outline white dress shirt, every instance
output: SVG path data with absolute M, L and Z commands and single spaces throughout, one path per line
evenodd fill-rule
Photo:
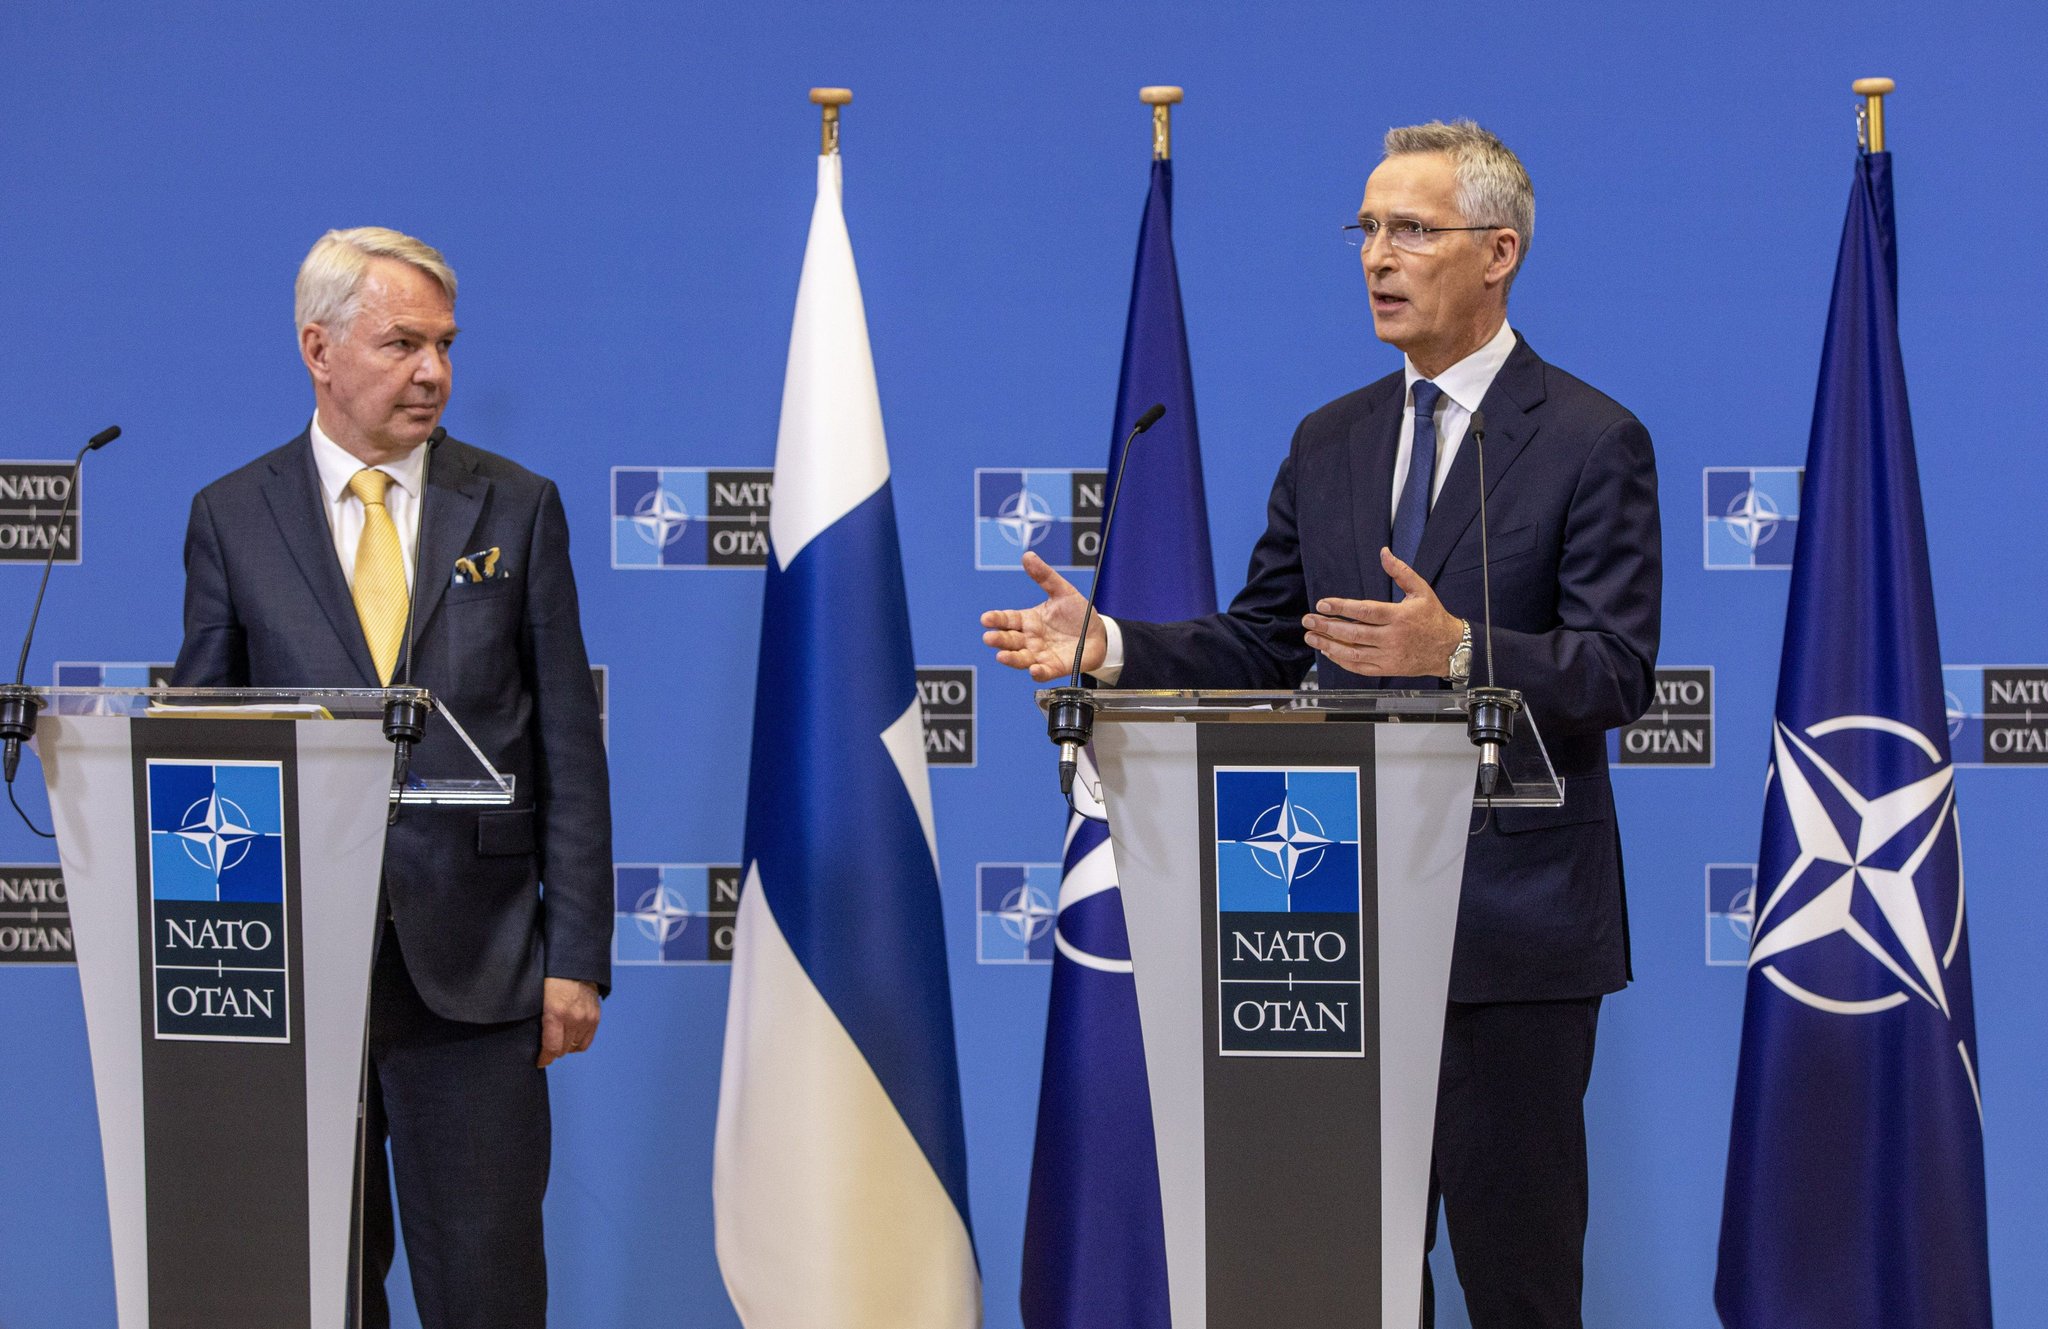
M 322 429 L 316 414 L 309 431 L 327 522 L 344 576 L 352 588 L 357 550 L 365 522 L 365 507 L 349 488 L 350 479 L 365 467 L 362 462 L 333 441 Z M 427 449 L 423 444 L 399 460 L 376 468 L 392 477 L 384 501 L 399 536 L 409 590 L 413 582 L 422 487 Z
M 1432 506 L 1438 496 L 1468 428 L 1471 418 L 1516 344 L 1516 335 L 1506 321 L 1487 343 L 1431 380 L 1442 392 L 1435 410 L 1438 443 L 1436 463 L 1430 490 Z M 1410 472 L 1414 436 L 1413 387 L 1423 377 L 1412 361 L 1404 356 L 1404 406 L 1389 500 L 1390 521 Z
M 1438 496 L 1475 412 L 1516 344 L 1516 335 L 1506 321 L 1484 345 L 1431 380 L 1442 391 L 1435 412 L 1438 440 L 1436 463 L 1430 490 L 1432 505 Z M 1391 487 L 1388 495 L 1390 523 L 1411 467 L 1414 440 L 1413 385 L 1423 377 L 1411 359 L 1404 356 L 1404 404 Z M 1114 687 L 1125 661 L 1120 626 L 1108 615 L 1099 615 L 1106 635 L 1105 660 L 1091 675 L 1103 684 Z

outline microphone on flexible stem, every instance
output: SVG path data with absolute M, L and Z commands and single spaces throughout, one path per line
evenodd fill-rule
M 1523 705 L 1519 692 L 1496 686 L 1491 626 L 1492 622 L 1484 455 L 1485 419 L 1483 411 L 1474 410 L 1468 430 L 1475 444 L 1480 499 L 1481 569 L 1487 680 L 1484 686 L 1467 688 L 1468 737 L 1480 750 L 1477 793 L 1490 800 L 1507 783 L 1503 766 L 1504 750 L 1513 737 L 1516 718 Z
M 1047 710 L 1049 736 L 1059 749 L 1059 776 L 1062 793 L 1070 802 L 1081 749 L 1092 739 L 1095 704 L 1089 690 L 1081 686 L 1083 657 L 1108 547 L 1108 541 L 1132 445 L 1137 437 L 1155 425 L 1167 413 L 1163 402 L 1150 407 L 1137 419 L 1122 449 L 1102 526 L 1096 561 L 1098 571 L 1085 608 L 1068 685 L 1053 690 Z
M 387 813 L 387 825 L 395 824 L 398 817 L 413 747 L 423 740 L 429 705 L 416 691 L 388 697 L 385 704 L 384 734 L 394 745 L 393 785 L 395 795 Z M 414 610 L 418 592 L 420 544 L 426 529 L 424 521 L 427 489 L 425 479 L 431 464 L 431 449 L 446 438 L 446 428 L 437 425 L 423 445 L 427 451 L 422 466 L 417 530 L 415 535 L 414 572 L 408 598 L 402 674 L 398 687 L 409 690 L 416 629 Z
M 24 686 L 25 670 L 35 629 L 65 520 L 70 516 L 78 478 L 85 454 L 102 447 L 118 438 L 122 432 L 119 426 L 110 426 L 91 437 L 80 450 L 72 465 L 63 509 L 52 532 L 49 550 L 12 683 L 0 686 L 0 740 L 4 740 L 4 755 L 0 755 L 0 774 L 10 788 L 16 776 L 22 743 L 32 738 L 41 703 L 32 689 Z

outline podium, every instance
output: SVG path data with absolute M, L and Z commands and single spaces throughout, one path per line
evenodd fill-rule
M 393 750 L 382 724 L 388 698 L 428 699 L 416 689 L 236 690 L 59 688 L 40 691 L 36 734 L 71 911 L 101 1132 L 120 1329 L 339 1329 L 345 1322 L 368 996 L 386 820 L 392 803 L 510 802 L 510 785 L 477 756 L 490 779 L 393 784 Z
M 1094 743 L 1129 936 L 1157 1144 L 1172 1324 L 1178 1329 L 1265 1329 L 1295 1325 L 1414 1327 L 1419 1321 L 1426 1197 L 1448 977 L 1478 761 L 1457 692 L 1096 692 Z M 1494 805 L 1559 806 L 1563 797 L 1535 725 L 1525 713 L 1505 765 L 1511 786 Z

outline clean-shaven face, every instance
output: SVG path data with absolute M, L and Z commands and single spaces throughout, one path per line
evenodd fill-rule
M 1419 252 L 1398 248 L 1392 243 L 1391 228 L 1399 222 L 1418 222 L 1427 227 L 1460 227 L 1493 223 L 1497 218 L 1465 218 L 1455 202 L 1456 182 L 1453 161 L 1442 153 L 1416 153 L 1388 157 L 1370 175 L 1358 216 L 1381 223 L 1382 235 L 1361 253 L 1377 337 L 1404 351 L 1425 374 L 1436 374 L 1485 343 L 1504 317 L 1504 289 L 1486 282 L 1496 230 L 1430 235 Z
M 345 328 L 328 332 L 318 353 L 309 350 L 317 381 L 324 371 L 321 394 L 321 424 L 337 442 L 357 453 L 359 443 L 378 453 L 404 453 L 424 442 L 434 429 L 448 401 L 452 380 L 451 348 L 457 333 L 452 302 L 438 281 L 420 269 L 395 259 L 375 258 L 362 278 L 359 312 Z

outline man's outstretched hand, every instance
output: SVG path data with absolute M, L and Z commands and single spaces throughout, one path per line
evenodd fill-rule
M 1404 597 L 1398 602 L 1325 598 L 1302 621 L 1308 645 L 1351 673 L 1371 677 L 1444 676 L 1451 654 L 1461 640 L 1465 624 L 1442 607 L 1429 584 L 1387 549 L 1381 549 L 1381 564 Z
M 1048 682 L 1070 675 L 1087 602 L 1078 590 L 1035 553 L 1025 552 L 1021 566 L 1048 597 L 1037 607 L 1017 610 L 991 610 L 981 615 L 984 643 L 996 649 L 999 664 L 1027 671 L 1037 682 Z M 1089 616 L 1087 646 L 1082 659 L 1082 671 L 1088 672 L 1103 664 L 1108 642 L 1099 615 Z

